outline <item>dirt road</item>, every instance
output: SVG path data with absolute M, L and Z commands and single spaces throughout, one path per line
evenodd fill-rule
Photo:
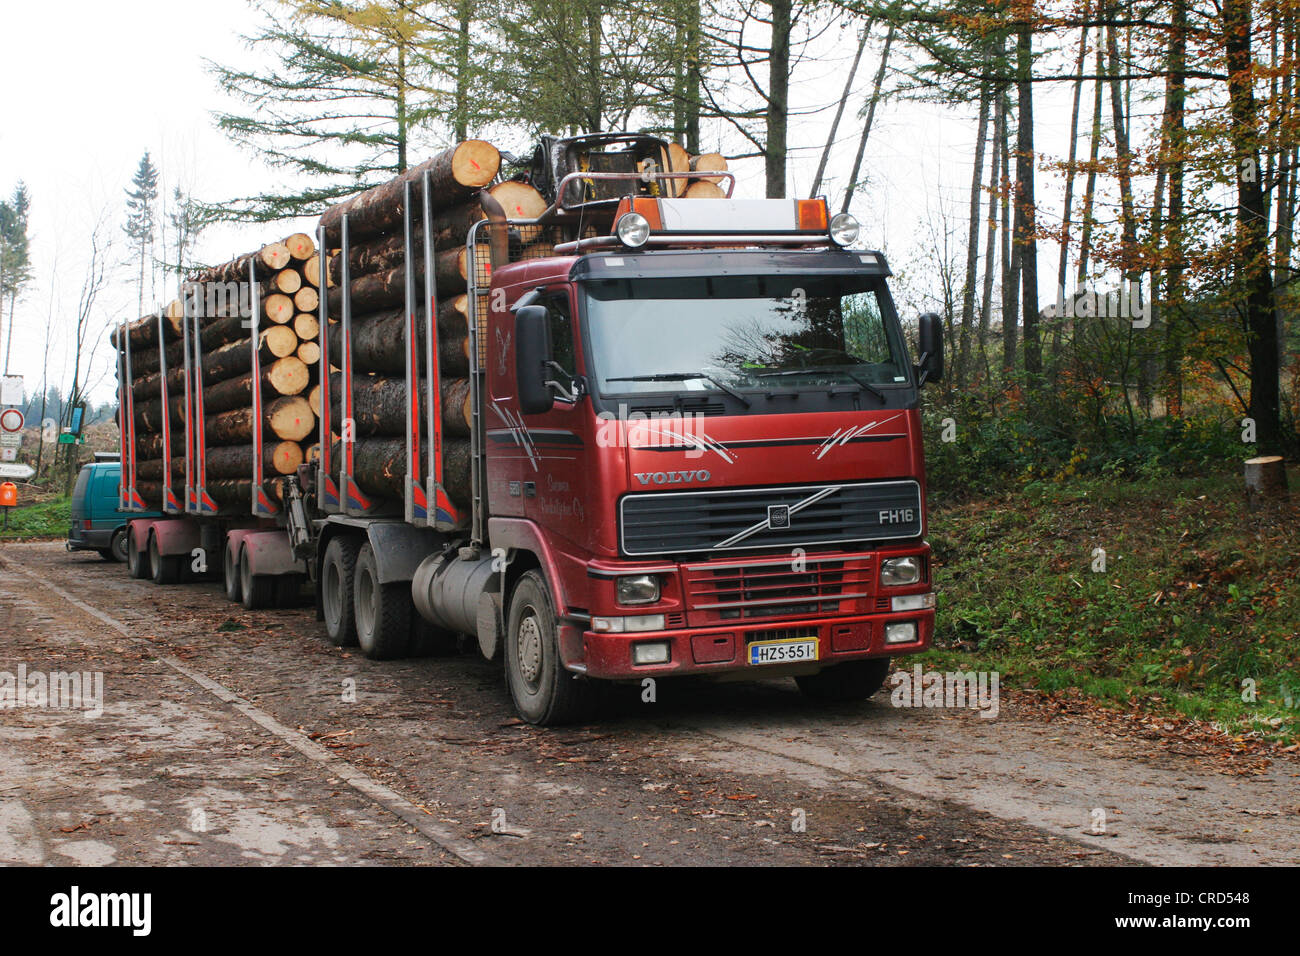
M 310 608 L 250 613 L 227 602 L 216 582 L 163 588 L 128 579 L 123 567 L 46 544 L 0 545 L 0 674 L 102 673 L 102 715 L 86 684 L 77 709 L 33 704 L 0 710 L 0 862 L 104 864 L 212 863 L 480 865 L 497 863 L 688 864 L 1255 864 L 1300 862 L 1300 760 L 1286 756 L 1260 762 L 1251 773 L 1224 773 L 1214 762 L 1079 716 L 1048 719 L 1004 690 L 995 720 L 968 710 L 894 708 L 884 690 L 870 703 L 826 709 L 808 704 L 790 682 L 660 685 L 652 703 L 636 687 L 620 688 L 600 724 L 554 730 L 534 729 L 516 720 L 499 668 L 468 655 L 378 664 L 325 643 Z

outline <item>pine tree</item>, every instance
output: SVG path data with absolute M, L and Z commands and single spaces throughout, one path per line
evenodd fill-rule
M 130 187 L 126 190 L 127 200 L 127 218 L 123 228 L 131 244 L 133 257 L 138 261 L 137 287 L 138 297 L 137 315 L 144 314 L 146 265 L 152 290 L 153 272 L 151 258 L 157 232 L 156 205 L 158 198 L 158 173 L 147 150 L 140 161 Z
M 21 289 L 31 278 L 28 227 L 30 208 L 30 196 L 24 183 L 18 182 L 11 201 L 0 201 L 0 328 L 4 327 L 4 307 L 7 301 L 9 322 L 4 338 L 4 373 L 8 372 L 13 329 L 13 316 L 18 295 Z
M 467 74 L 473 73 L 473 51 L 464 45 L 471 32 L 469 8 L 462 2 L 435 3 L 413 0 L 269 0 L 264 6 L 265 25 L 255 36 L 245 38 L 263 66 L 243 71 L 209 61 L 209 68 L 223 91 L 248 104 L 248 111 L 217 113 L 217 127 L 288 175 L 288 181 L 269 183 L 264 191 L 210 207 L 214 218 L 265 221 L 316 213 L 336 199 L 388 180 L 411 164 L 417 135 L 441 118 L 461 136 L 475 123 Z M 430 146 L 436 137 L 424 132 Z

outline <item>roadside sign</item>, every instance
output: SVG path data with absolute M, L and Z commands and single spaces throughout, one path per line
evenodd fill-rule
M 13 447 L 0 447 L 0 462 L 11 462 L 16 461 L 18 449 Z
M 25 480 L 31 477 L 35 474 L 35 470 L 32 466 L 25 464 L 0 464 L 0 478 L 7 478 L 12 479 Z
M 0 377 L 0 405 L 19 405 L 23 403 L 23 377 L 18 375 L 8 375 Z
M 19 432 L 14 432 L 0 431 L 0 447 L 16 448 L 20 446 L 22 442 L 22 434 Z
M 58 444 L 77 444 L 77 436 L 68 432 L 58 435 Z
M 17 408 L 7 408 L 0 412 L 0 431 L 11 432 L 20 432 L 24 425 L 25 419 L 21 410 Z

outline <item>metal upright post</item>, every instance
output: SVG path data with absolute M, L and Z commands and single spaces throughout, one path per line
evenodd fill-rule
M 162 497 L 161 510 L 165 513 L 173 513 L 177 510 L 172 487 L 171 464 L 172 456 L 170 401 L 164 332 L 164 310 L 160 307 L 157 314 L 157 328 L 159 357 L 160 401 L 162 409 L 162 426 L 163 448 Z
M 333 429 L 331 368 L 333 359 L 329 349 L 328 276 L 328 261 L 325 228 L 318 227 L 318 253 L 320 257 L 319 334 L 321 353 L 318 366 L 320 371 L 319 459 L 317 474 L 317 498 L 322 510 L 333 513 L 339 509 L 341 500 L 333 476 L 334 458 L 332 444 Z
M 406 470 L 404 478 L 404 518 L 408 523 L 424 524 L 427 517 L 423 489 L 419 483 L 420 470 L 419 453 L 419 413 L 418 398 L 419 366 L 417 350 L 415 282 L 413 272 L 412 193 L 411 183 L 407 180 L 404 184 L 403 218 L 404 286 L 406 321 L 404 325 L 406 433 Z
M 253 414 L 253 446 L 252 483 L 250 509 L 254 516 L 270 516 L 278 510 L 270 501 L 264 490 L 264 466 L 261 451 L 263 447 L 263 400 L 260 365 L 260 342 L 259 329 L 261 313 L 260 294 L 256 274 L 256 255 L 249 257 L 248 278 L 250 289 L 251 316 L 250 320 L 251 368 L 251 383 Z
M 439 530 L 451 530 L 458 522 L 458 516 L 443 487 L 443 455 L 441 393 L 441 372 L 438 361 L 439 349 L 439 334 L 437 324 L 439 305 L 435 273 L 435 242 L 432 223 L 431 173 L 426 169 L 422 175 L 422 200 L 426 342 L 425 340 L 425 359 L 428 372 L 426 382 L 427 433 L 428 454 L 426 498 L 430 511 L 430 523 Z

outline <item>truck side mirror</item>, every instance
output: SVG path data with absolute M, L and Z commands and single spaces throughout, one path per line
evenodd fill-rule
M 547 384 L 548 364 L 552 359 L 549 315 L 546 307 L 539 305 L 528 305 L 518 309 L 515 314 L 516 360 L 517 387 L 521 412 L 525 414 L 541 414 L 551 410 L 555 397 Z
M 920 354 L 916 368 L 918 375 L 918 385 L 924 385 L 927 381 L 938 382 L 942 380 L 944 369 L 943 338 L 942 318 L 937 313 L 925 313 L 920 316 L 918 331 L 918 350 Z

